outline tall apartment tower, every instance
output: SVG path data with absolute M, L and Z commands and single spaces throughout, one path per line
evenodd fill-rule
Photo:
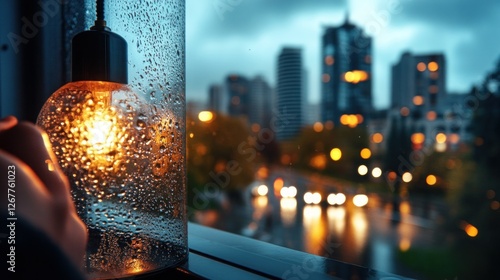
M 322 53 L 321 62 L 322 72 L 321 119 L 323 122 L 332 121 L 337 125 L 342 114 L 361 114 L 365 119 L 369 118 L 372 107 L 372 42 L 371 38 L 364 34 L 363 30 L 348 21 L 347 16 L 345 21 L 340 27 L 327 27 L 322 38 Z
M 282 120 L 279 125 L 277 131 L 277 140 L 289 140 L 298 134 L 301 128 L 302 124 L 303 113 L 302 110 L 306 101 L 304 94 L 304 75 L 302 59 L 302 48 L 284 47 L 281 51 L 278 58 L 277 77 L 277 112 Z
M 411 53 L 405 52 L 397 63 L 392 66 L 391 97 L 391 105 L 392 109 L 402 110 L 403 115 L 407 112 L 415 120 L 426 119 L 433 120 L 442 116 L 442 104 L 446 98 L 446 62 L 443 54 L 413 55 Z

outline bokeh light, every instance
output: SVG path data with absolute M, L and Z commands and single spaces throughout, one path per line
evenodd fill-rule
M 340 149 L 338 148 L 333 148 L 330 152 L 330 156 L 333 161 L 337 161 L 341 159 L 342 155 L 342 153 Z
M 379 178 L 382 174 L 382 172 L 381 168 L 377 167 L 373 168 L 372 172 L 372 176 L 375 178 Z
M 425 63 L 423 62 L 419 62 L 417 65 L 417 70 L 420 72 L 424 72 L 426 69 L 427 68 Z
M 470 224 L 468 224 L 467 226 L 466 224 L 464 231 L 465 229 L 466 234 L 471 237 L 476 237 L 478 234 L 478 229 L 474 226 Z
M 260 185 L 257 189 L 257 191 L 258 195 L 263 196 L 267 195 L 268 193 L 268 187 L 265 185 Z
M 295 198 L 297 194 L 297 190 L 295 186 L 291 186 L 289 187 L 283 187 L 280 192 L 281 197 L 286 198 Z
M 457 144 L 460 140 L 460 136 L 456 133 L 454 133 L 450 135 L 449 139 L 452 144 Z
M 369 159 L 370 158 L 372 153 L 371 154 L 371 150 L 367 148 L 363 148 L 360 153 L 361 158 L 365 159 Z
M 410 114 L 410 111 L 408 107 L 402 107 L 400 110 L 400 112 L 401 116 L 406 117 Z
M 336 194 L 332 194 L 334 193 L 330 194 L 329 194 L 327 198 L 327 200 L 328 204 L 332 205 L 336 205 Z
M 316 192 L 312 194 L 312 203 L 315 204 L 319 204 L 321 202 L 322 198 L 321 194 L 317 192 Z
M 334 64 L 334 60 L 333 56 L 329 55 L 325 57 L 325 64 L 329 66 L 333 65 Z
M 416 144 L 420 144 L 424 143 L 425 139 L 425 135 L 424 134 L 419 132 L 420 133 L 416 133 L 412 134 L 411 139 L 412 143 Z
M 342 193 L 340 193 L 336 194 L 332 193 L 328 195 L 327 200 L 328 204 L 333 206 L 334 205 L 343 205 L 346 201 L 346 196 Z
M 434 72 L 438 70 L 439 68 L 439 66 L 437 62 L 431 61 L 433 62 L 429 62 L 427 66 L 427 68 L 430 70 L 428 71 Z
M 391 171 L 387 174 L 387 178 L 389 181 L 393 181 L 396 180 L 397 177 L 397 173 L 393 171 Z
M 438 133 L 436 136 L 436 142 L 439 143 L 445 143 L 447 139 L 447 138 L 446 134 L 442 133 Z
M 424 102 L 424 98 L 422 96 L 416 95 L 418 96 L 414 96 L 412 100 L 414 105 L 418 106 L 423 105 Z
M 349 71 L 344 74 L 344 79 L 346 82 L 356 84 L 360 82 L 366 81 L 368 78 L 368 74 L 366 71 L 358 70 L 352 70 L 354 71 Z
M 346 197 L 343 193 L 339 193 L 335 195 L 335 203 L 338 205 L 342 205 L 346 202 L 347 198 Z
M 437 182 L 437 178 L 436 176 L 431 174 L 432 175 L 428 175 L 426 178 L 426 183 L 430 186 L 432 186 L 436 184 Z
M 437 116 L 437 113 L 434 111 L 429 111 L 426 116 L 428 121 L 432 121 L 436 120 Z
M 358 168 L 358 174 L 362 176 L 366 175 L 368 172 L 368 167 L 365 165 L 360 165 Z
M 374 133 L 371 138 L 372 142 L 377 144 L 381 143 L 384 139 L 383 134 L 379 133 Z
M 315 122 L 313 126 L 313 130 L 316 132 L 318 132 L 318 133 L 323 131 L 324 127 L 324 125 L 320 122 Z
M 411 182 L 413 177 L 411 173 L 409 172 L 405 172 L 402 176 L 402 178 L 403 182 L 407 183 Z
M 313 202 L 313 194 L 310 192 L 306 192 L 303 197 L 305 203 L 308 204 L 312 204 Z
M 314 168 L 321 170 L 325 169 L 327 162 L 327 156 L 323 154 L 319 154 L 312 157 L 309 162 L 309 165 Z
M 363 207 L 367 205 L 369 200 L 368 198 L 369 197 L 364 194 L 358 194 L 353 197 L 353 204 L 358 207 Z
M 199 120 L 203 122 L 210 122 L 212 121 L 214 116 L 212 112 L 208 111 L 201 111 L 198 115 Z

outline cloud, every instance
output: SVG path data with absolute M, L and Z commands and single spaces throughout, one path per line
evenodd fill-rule
M 500 10 L 500 3 L 496 0 L 483 0 L 479 1 L 467 0 L 400 0 L 404 7 L 404 14 L 400 19 L 407 22 L 422 22 L 426 24 L 435 26 L 441 29 L 445 29 L 449 30 L 466 28 L 471 29 L 497 18 Z M 395 22 L 398 24 L 403 22 Z
M 212 15 L 208 24 L 205 28 L 212 30 L 214 36 L 254 36 L 261 32 L 270 26 L 276 25 L 285 24 L 299 14 L 308 14 L 325 10 L 334 11 L 344 7 L 346 0 L 281 0 L 212 0 Z M 235 2 L 234 6 L 229 5 Z
M 302 46 L 304 50 L 305 62 L 312 74 L 318 76 L 319 69 L 316 63 L 307 63 L 319 61 L 318 55 L 321 23 L 332 22 L 333 17 L 338 23 L 343 20 L 345 9 L 341 6 L 344 1 L 318 0 L 314 1 L 294 0 L 280 0 L 272 1 L 250 0 L 219 0 L 200 2 L 202 1 L 187 1 L 187 33 L 186 44 L 188 97 L 196 96 L 200 99 L 206 99 L 208 86 L 213 83 L 220 83 L 227 74 L 237 72 L 251 77 L 262 73 L 270 83 L 274 85 L 275 67 L 275 62 L 280 48 L 284 45 Z M 219 17 L 213 3 L 231 3 L 231 1 L 241 4 L 234 6 L 232 10 L 225 11 L 223 18 Z M 318 95 L 317 79 L 311 78 L 314 90 Z
M 250 77 L 262 73 L 270 83 L 274 84 L 276 58 L 281 47 L 289 44 L 303 47 L 304 63 L 309 73 L 309 87 L 314 101 L 319 100 L 320 78 L 320 42 L 323 24 L 338 25 L 343 21 L 347 5 L 350 12 L 351 21 L 372 33 L 374 45 L 374 103 L 379 108 L 387 106 L 389 102 L 390 66 L 398 61 L 403 51 L 410 51 L 415 54 L 436 53 L 445 53 L 447 61 L 448 89 L 455 91 L 465 91 L 474 83 L 480 82 L 486 73 L 492 69 L 500 54 L 500 38 L 498 28 L 500 24 L 500 1 L 494 0 L 432 0 L 350 0 L 349 5 L 345 1 L 329 0 L 187 0 L 187 34 L 186 41 L 188 98 L 207 99 L 208 84 L 222 82 L 227 73 L 236 72 Z M 225 10 L 222 14 L 214 8 L 214 3 L 232 3 L 231 9 Z M 396 2 L 398 9 L 390 10 L 391 4 Z M 387 22 L 379 16 L 389 13 Z
M 456 79 L 458 81 L 469 81 L 469 84 L 482 82 L 488 72 L 494 68 L 500 56 L 500 37 L 493 33 L 491 29 L 481 28 L 470 32 L 471 40 L 464 40 L 461 44 L 457 44 L 450 52 L 451 56 L 455 60 L 449 65 L 455 69 Z M 500 26 L 500 22 L 496 22 L 496 26 Z M 453 83 L 448 87 L 453 89 Z

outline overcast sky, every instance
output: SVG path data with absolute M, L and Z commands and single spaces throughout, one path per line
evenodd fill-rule
M 317 104 L 320 99 L 320 42 L 324 26 L 337 26 L 343 23 L 348 10 L 351 22 L 363 28 L 373 39 L 373 92 L 374 104 L 378 109 L 389 106 L 390 84 L 390 66 L 398 61 L 403 51 L 407 50 L 415 54 L 444 53 L 447 59 L 448 91 L 465 93 L 472 84 L 480 82 L 488 71 L 492 70 L 500 56 L 500 1 L 496 0 L 186 0 L 186 45 L 187 99 L 207 101 L 209 84 L 222 83 L 228 73 L 239 73 L 250 78 L 260 74 L 274 87 L 277 57 L 282 46 L 302 46 L 304 65 L 308 72 L 309 87 L 308 100 Z

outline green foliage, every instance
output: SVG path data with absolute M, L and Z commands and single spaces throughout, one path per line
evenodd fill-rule
M 500 63 L 496 70 L 487 77 L 481 88 L 475 89 L 471 92 L 472 99 L 478 101 L 473 109 L 474 115 L 471 125 L 475 140 L 471 143 L 474 153 L 461 156 L 461 165 L 448 176 L 450 191 L 448 197 L 450 208 L 450 218 L 448 222 L 449 229 L 455 229 L 456 233 L 454 245 L 463 254 L 463 258 L 468 261 L 465 277 L 472 277 L 476 279 L 498 279 L 500 275 L 498 268 L 500 261 L 500 211 L 499 206 L 500 196 L 500 88 Z M 472 225 L 477 228 L 478 232 L 477 236 L 471 237 L 467 235 L 465 229 L 467 225 Z
M 448 180 L 450 185 L 453 189 L 449 193 L 448 198 L 450 209 L 450 217 L 446 225 L 448 229 L 455 233 L 454 244 L 454 249 L 460 252 L 467 264 L 466 269 L 462 272 L 469 277 L 480 279 L 485 279 L 495 275 L 500 276 L 497 266 L 500 260 L 500 219 L 500 210 L 491 208 L 495 202 L 499 200 L 500 189 L 497 178 L 492 177 L 489 170 L 469 157 L 463 157 L 461 166 L 452 172 L 451 172 Z M 465 228 L 468 224 L 472 225 L 478 229 L 478 235 L 472 238 L 466 234 Z
M 456 255 L 452 250 L 436 249 L 437 248 L 430 249 L 412 248 L 405 252 L 398 251 L 398 257 L 400 261 L 413 270 L 419 272 L 426 279 L 455 279 L 457 276 L 460 260 L 460 256 Z
M 387 143 L 386 152 L 384 156 L 384 164 L 385 170 L 400 173 L 399 171 L 401 163 L 401 158 L 408 160 L 409 156 L 411 152 L 411 144 L 410 135 L 407 129 L 404 125 L 404 118 L 398 119 L 394 117 L 391 119 L 390 132 L 387 138 Z M 396 175 L 400 176 L 403 174 L 398 174 Z
M 202 122 L 192 116 L 188 116 L 187 121 L 187 145 L 188 189 L 192 195 L 194 189 L 202 190 L 207 183 L 212 182 L 220 187 L 219 191 L 227 191 L 241 189 L 248 185 L 254 178 L 254 168 L 260 160 L 256 147 L 256 139 L 251 137 L 248 129 L 244 124 L 243 120 L 222 115 L 218 115 L 210 122 Z M 223 184 L 217 181 L 214 177 L 222 178 Z M 225 178 L 229 178 L 226 185 Z M 228 176 L 220 175 L 227 174 Z
M 417 193 L 421 193 L 442 194 L 446 193 L 450 186 L 448 178 L 449 178 L 452 171 L 462 164 L 462 160 L 459 159 L 457 153 L 452 151 L 442 152 L 436 152 L 429 150 L 427 151 L 420 151 L 411 153 L 409 159 L 414 165 L 414 169 L 412 173 L 413 179 L 408 185 L 410 192 Z M 433 175 L 437 178 L 437 182 L 431 186 L 425 181 L 428 175 Z
M 467 145 L 462 145 L 457 151 L 441 153 L 424 151 L 419 156 L 415 152 L 408 154 L 408 160 L 414 168 L 412 173 L 413 179 L 408 186 L 411 192 L 423 191 L 427 192 L 446 191 L 449 213 L 444 226 L 446 231 L 451 234 L 450 238 L 453 246 L 445 251 L 440 248 L 434 248 L 427 250 L 411 250 L 405 253 L 401 253 L 401 258 L 410 266 L 424 272 L 426 277 L 439 279 L 450 278 L 455 274 L 458 278 L 471 279 L 499 279 L 500 275 L 498 268 L 500 261 L 500 146 L 500 66 L 487 77 L 483 85 L 470 93 L 470 109 L 474 116 L 470 125 L 473 141 Z M 436 175 L 438 179 L 436 186 L 429 187 L 425 180 L 428 174 Z M 477 236 L 467 231 L 471 226 L 477 229 Z M 450 255 L 460 256 L 453 260 Z
M 338 178 L 348 179 L 352 181 L 362 181 L 366 180 L 357 173 L 358 166 L 362 164 L 368 165 L 369 160 L 361 159 L 360 154 L 361 149 L 369 147 L 366 127 L 360 126 L 353 128 L 345 126 L 338 126 L 332 129 L 325 129 L 320 132 L 316 132 L 310 127 L 304 128 L 299 136 L 292 142 L 282 146 L 283 153 L 291 155 L 293 166 L 305 170 L 318 172 Z M 331 160 L 330 151 L 334 148 L 340 148 L 342 155 L 338 161 Z M 325 159 L 324 168 L 319 164 L 314 164 L 314 158 L 318 156 Z

